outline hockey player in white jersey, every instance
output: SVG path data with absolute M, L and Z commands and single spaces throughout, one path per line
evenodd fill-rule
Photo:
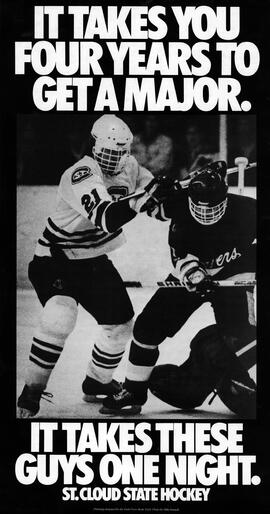
M 94 123 L 91 133 L 94 139 L 93 157 L 86 155 L 63 173 L 58 189 L 56 208 L 47 221 L 45 229 L 37 243 L 34 257 L 29 266 L 29 277 L 43 306 L 43 310 L 33 340 L 29 357 L 29 363 L 24 388 L 18 400 L 18 417 L 31 417 L 37 414 L 39 410 L 41 397 L 47 394 L 45 390 L 51 373 L 63 349 L 66 340 L 75 327 L 79 303 L 97 320 L 100 327 L 99 335 L 95 341 L 85 380 L 82 386 L 85 400 L 91 401 L 103 394 L 107 395 L 119 391 L 120 385 L 111 378 L 123 355 L 126 344 L 131 336 L 133 312 L 133 308 L 122 279 L 106 254 L 121 246 L 126 241 L 121 227 L 136 216 L 144 207 L 153 190 L 158 192 L 160 187 L 149 171 L 139 165 L 134 157 L 130 155 L 130 147 L 133 136 L 128 126 L 120 119 L 113 115 L 103 115 Z M 137 200 L 118 201 L 118 199 L 146 187 L 145 194 Z M 147 213 L 162 220 L 162 208 L 159 206 Z

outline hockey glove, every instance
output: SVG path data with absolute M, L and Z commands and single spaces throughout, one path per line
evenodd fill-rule
M 133 208 L 138 212 L 145 212 L 149 215 L 161 204 L 168 199 L 179 190 L 179 183 L 171 178 L 164 176 L 160 176 L 153 179 L 145 188 L 145 195 L 137 201 Z
M 195 292 L 201 296 L 204 297 L 212 293 L 214 289 L 214 286 L 211 277 L 207 273 L 203 265 L 197 261 L 191 261 L 187 262 L 182 270 L 180 281 L 186 288 L 190 292 Z

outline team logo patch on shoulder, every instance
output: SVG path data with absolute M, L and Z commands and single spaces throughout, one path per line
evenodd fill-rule
M 73 185 L 80 182 L 91 176 L 93 174 L 89 167 L 85 166 L 83 166 L 78 168 L 72 173 L 71 181 Z

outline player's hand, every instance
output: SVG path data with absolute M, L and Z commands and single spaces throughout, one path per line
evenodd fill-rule
M 207 275 L 198 285 L 196 289 L 196 293 L 200 295 L 202 299 L 203 298 L 209 298 L 215 291 L 217 286 L 215 285 L 211 276 Z
M 189 292 L 195 292 L 199 294 L 204 297 L 212 293 L 214 289 L 214 285 L 213 284 L 212 279 L 207 273 L 203 266 L 199 264 L 188 270 L 183 278 L 182 282 L 183 284 Z
M 168 199 L 179 190 L 179 183 L 171 178 L 164 176 L 160 176 L 153 179 L 145 188 L 145 196 L 141 199 L 141 203 L 139 212 L 147 212 L 147 214 L 151 214 L 158 206 Z
M 199 286 L 206 278 L 206 273 L 204 269 L 200 266 L 195 264 L 192 268 L 188 269 L 188 270 L 185 274 L 182 279 L 182 283 L 186 288 L 189 292 L 195 292 Z

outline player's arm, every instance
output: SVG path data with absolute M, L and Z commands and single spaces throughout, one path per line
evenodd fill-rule
M 256 201 L 250 198 L 245 198 L 245 209 L 239 215 L 241 222 L 241 228 L 238 246 L 240 255 L 240 258 L 233 260 L 225 265 L 224 271 L 226 272 L 226 278 L 231 279 L 236 281 L 240 280 L 254 280 L 256 272 L 256 256 L 257 252 L 256 225 Z
M 113 201 L 106 188 L 101 178 L 97 175 L 91 174 L 89 177 L 79 182 L 72 184 L 73 196 L 73 207 L 82 215 L 87 218 L 97 227 L 107 232 L 111 233 L 117 230 L 136 216 L 136 212 L 131 208 L 128 202 L 121 203 L 116 201 Z

